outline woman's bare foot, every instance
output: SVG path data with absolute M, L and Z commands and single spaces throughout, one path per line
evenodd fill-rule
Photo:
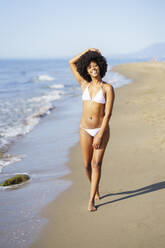
M 94 206 L 94 202 L 89 201 L 88 210 L 91 211 L 96 211 L 98 209 Z

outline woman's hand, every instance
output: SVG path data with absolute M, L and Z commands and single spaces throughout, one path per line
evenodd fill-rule
M 93 140 L 93 144 L 92 145 L 95 149 L 99 149 L 101 145 L 102 138 L 96 135 Z
M 94 48 L 89 48 L 79 54 L 69 61 L 69 63 L 70 65 L 75 63 L 79 58 L 87 52 L 92 51 L 94 51 L 100 54 L 101 54 L 99 50 Z
M 91 51 L 93 51 L 98 53 L 101 54 L 101 51 L 100 53 L 99 49 L 94 48 L 90 48 L 86 50 Z

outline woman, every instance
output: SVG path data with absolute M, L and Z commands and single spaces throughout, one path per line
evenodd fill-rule
M 80 141 L 85 169 L 88 178 L 91 183 L 90 197 L 88 207 L 88 211 L 93 211 L 97 210 L 95 206 L 95 200 L 100 199 L 99 190 L 99 185 L 101 174 L 101 169 L 103 157 L 107 144 L 109 140 L 110 133 L 109 126 L 109 122 L 112 112 L 113 105 L 114 99 L 114 91 L 112 86 L 102 80 L 107 70 L 107 62 L 98 49 L 90 48 L 81 53 L 69 61 L 70 67 L 74 75 L 81 87 L 82 91 L 83 108 L 81 121 L 80 122 Z

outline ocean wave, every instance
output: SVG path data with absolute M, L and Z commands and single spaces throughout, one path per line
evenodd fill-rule
M 42 82 L 47 81 L 51 81 L 55 80 L 55 78 L 46 74 L 41 75 L 37 76 L 36 80 L 37 78 L 37 80 Z
M 50 92 L 45 94 L 45 95 L 37 97 L 34 97 L 28 100 L 28 102 L 36 102 L 47 101 L 47 102 L 56 100 L 60 99 L 62 94 L 65 94 L 61 91 L 52 91 Z
M 39 111 L 36 112 L 30 116 L 26 118 L 26 120 L 24 122 L 25 126 L 24 127 L 23 134 L 25 134 L 31 131 L 39 122 L 41 118 L 45 117 L 45 116 L 50 114 L 50 111 L 54 109 L 53 105 L 51 103 L 47 103 L 47 104 L 40 107 Z
M 26 134 L 30 132 L 34 127 L 35 126 L 39 123 L 39 119 L 31 117 L 29 117 L 23 122 L 25 123 L 20 123 L 20 125 L 16 127 L 14 126 L 12 127 L 8 127 L 6 131 L 5 129 L 2 133 L 3 138 L 6 138 L 6 145 L 10 143 L 12 138 L 19 136 L 25 135 Z
M 2 153 L 8 150 L 9 145 L 15 138 L 16 137 L 20 136 L 25 135 L 31 131 L 39 122 L 41 118 L 51 113 L 49 112 L 54 108 L 51 103 L 47 103 L 47 104 L 40 107 L 40 109 L 33 114 L 27 117 L 24 121 L 24 122 L 19 124 L 19 125 L 11 127 L 9 127 L 1 132 L 1 149 L 0 149 Z M 4 167 L 10 164 L 15 163 L 23 159 L 26 156 L 24 156 L 4 154 L 3 155 L 0 159 L 0 174 L 1 172 L 3 167 Z
M 17 155 L 3 154 L 3 155 L 0 159 L 0 174 L 3 168 L 4 167 L 12 163 L 15 163 L 22 160 L 25 156 L 26 155 Z
M 44 117 L 49 114 L 55 107 L 50 103 L 61 98 L 61 95 L 64 93 L 61 91 L 53 91 L 51 92 L 45 94 L 45 95 L 37 97 L 32 97 L 34 98 L 28 99 L 29 104 L 30 103 L 36 103 L 36 102 L 41 104 L 41 105 L 38 111 L 37 111 L 28 117 L 26 119 L 24 122 L 25 126 L 24 127 L 24 134 L 30 132 L 34 127 L 35 126 L 39 123 L 40 119 Z
M 33 114 L 27 117 L 24 121 L 24 122 L 19 124 L 19 126 L 15 127 L 9 127 L 5 130 L 2 131 L 4 132 L 1 132 L 1 137 L 6 138 L 12 138 L 18 136 L 24 135 L 28 133 L 39 123 L 40 119 L 40 118 L 44 117 L 44 116 L 49 114 L 52 109 L 54 108 L 51 103 L 47 103 L 47 104 L 40 107 L 40 109 Z
M 124 76 L 117 72 L 109 71 L 108 70 L 106 77 L 104 78 L 106 82 L 110 83 L 110 85 L 111 83 L 113 87 L 116 88 L 120 87 L 131 82 L 131 80 L 124 77 Z
M 48 104 L 41 107 L 40 110 L 35 113 L 27 118 L 26 121 L 26 123 L 31 123 L 31 119 L 37 118 L 41 118 L 50 113 L 50 111 L 54 109 L 54 108 L 51 103 L 48 103 Z
M 60 84 L 53 84 L 55 85 L 50 85 L 49 88 L 54 88 L 59 89 L 64 88 L 64 85 Z
M 26 100 L 21 100 L 14 104 L 9 102 L 5 103 L 7 104 L 1 108 L 1 114 L 2 114 L 0 130 L 0 150 L 3 151 L 7 151 L 8 149 L 9 144 L 15 139 L 15 137 L 24 135 L 30 132 L 40 121 L 40 119 L 51 113 L 50 112 L 56 107 L 54 107 L 52 102 L 56 100 L 60 99 L 63 92 L 58 90 L 54 90 L 49 92 L 48 92 L 41 96 L 35 97 L 30 98 Z M 13 108 L 14 105 L 14 110 Z

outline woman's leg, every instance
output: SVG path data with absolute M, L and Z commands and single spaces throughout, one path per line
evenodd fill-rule
M 104 154 L 107 144 L 109 140 L 109 127 L 105 132 L 102 139 L 102 143 L 100 148 L 98 149 L 94 149 L 92 159 L 91 166 L 92 164 L 92 169 L 91 186 L 90 198 L 89 201 L 88 210 L 93 211 L 97 210 L 96 209 L 94 205 L 95 201 L 94 203 L 96 192 L 99 192 L 99 184 L 101 176 L 101 170 L 102 162 Z
M 93 141 L 93 137 L 90 136 L 86 131 L 81 128 L 80 129 L 80 141 L 83 158 L 83 161 L 85 169 L 86 174 L 90 182 L 91 182 L 91 175 L 92 171 L 91 164 L 93 153 L 93 145 L 92 147 Z M 100 192 L 96 191 L 96 199 L 99 199 L 99 193 Z
M 81 128 L 80 129 L 80 141 L 83 158 L 83 161 L 85 169 L 86 174 L 90 182 L 91 182 L 91 164 L 93 153 L 93 147 L 92 145 L 93 141 L 93 137 L 90 136 L 86 131 Z

